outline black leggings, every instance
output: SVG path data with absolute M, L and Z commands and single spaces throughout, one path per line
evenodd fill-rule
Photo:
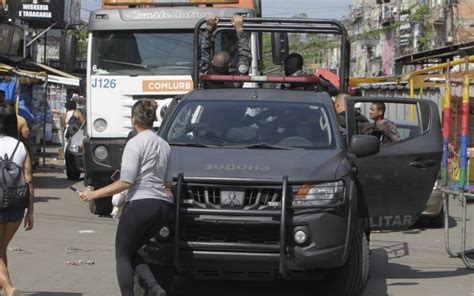
M 144 282 L 148 289 L 157 284 L 149 267 L 137 252 L 147 241 L 157 234 L 160 229 L 168 222 L 168 215 L 171 208 L 171 204 L 165 201 L 154 199 L 144 199 L 130 202 L 120 217 L 116 235 L 116 270 L 120 289 L 122 296 L 133 296 L 134 286 L 134 272 L 136 272 Z

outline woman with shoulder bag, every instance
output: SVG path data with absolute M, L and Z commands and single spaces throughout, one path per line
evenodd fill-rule
M 95 199 L 110 196 L 128 189 L 126 200 L 128 203 L 120 217 L 116 235 L 116 269 L 120 289 L 123 296 L 133 296 L 134 286 L 134 271 L 138 274 L 145 286 L 147 296 L 162 296 L 166 294 L 155 279 L 149 267 L 138 253 L 139 248 L 158 233 L 161 228 L 168 223 L 168 217 L 173 207 L 173 198 L 169 191 L 171 183 L 167 172 L 170 149 L 169 144 L 153 131 L 153 123 L 156 119 L 157 103 L 153 100 L 142 100 L 135 103 L 132 109 L 132 125 L 137 134 L 127 142 L 122 155 L 121 172 L 120 179 L 109 185 L 94 191 L 83 191 L 79 196 L 85 201 L 91 201 Z
M 33 205 L 34 191 L 32 183 L 32 173 L 30 157 L 24 144 L 18 140 L 17 119 L 16 113 L 13 104 L 4 103 L 0 105 L 0 154 L 2 165 L 2 175 L 5 174 L 6 166 L 6 162 L 12 162 L 23 171 L 24 179 L 20 181 L 25 185 L 25 190 L 29 193 L 23 192 L 22 196 L 24 200 L 20 206 L 10 203 L 7 196 L 2 196 L 2 204 L 0 210 L 0 285 L 7 296 L 17 296 L 21 295 L 20 291 L 13 287 L 7 267 L 7 248 L 9 243 L 17 231 L 24 217 L 24 224 L 25 230 L 31 230 L 33 227 Z M 25 207 L 27 207 L 27 211 L 25 216 Z

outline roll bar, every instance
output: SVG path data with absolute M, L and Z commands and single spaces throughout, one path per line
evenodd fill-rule
M 245 18 L 244 27 L 246 32 L 278 32 L 301 33 L 312 33 L 337 35 L 341 35 L 341 46 L 340 75 L 340 86 L 339 88 L 340 92 L 348 92 L 350 55 L 350 46 L 347 32 L 343 24 L 337 20 L 323 19 L 291 19 L 269 18 Z M 195 85 L 199 85 L 199 81 L 201 81 L 199 65 L 200 55 L 200 31 L 202 27 L 206 22 L 205 18 L 198 21 L 195 27 L 194 34 L 195 49 L 194 70 L 193 79 Z M 216 32 L 223 30 L 232 30 L 233 26 L 230 18 L 222 18 L 217 25 Z

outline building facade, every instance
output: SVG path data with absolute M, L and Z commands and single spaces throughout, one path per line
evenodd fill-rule
M 474 41 L 474 0 L 356 0 L 355 5 L 351 7 L 350 14 L 346 20 L 352 39 L 351 75 L 358 77 L 390 76 L 395 74 L 395 59 L 399 57 L 446 46 Z

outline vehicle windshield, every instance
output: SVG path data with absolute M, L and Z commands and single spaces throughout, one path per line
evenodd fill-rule
M 193 62 L 193 33 L 186 31 L 179 32 L 157 31 L 101 31 L 93 33 L 92 58 L 92 75 L 191 75 Z
M 300 103 L 257 101 L 226 101 L 204 100 L 202 101 L 186 101 L 181 103 L 168 128 L 164 132 L 164 136 L 171 145 L 179 146 L 244 148 L 249 149 L 291 149 L 295 148 L 312 149 L 327 149 L 335 147 L 335 140 L 327 109 L 322 103 Z

